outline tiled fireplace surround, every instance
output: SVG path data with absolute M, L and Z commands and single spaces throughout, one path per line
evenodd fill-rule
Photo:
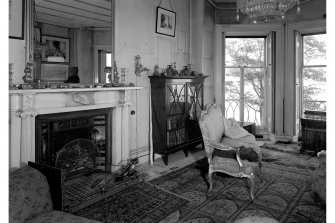
M 111 154 L 111 171 L 117 170 L 119 164 L 125 163 L 129 157 L 128 128 L 130 97 L 130 92 L 134 90 L 138 90 L 142 87 L 119 87 L 115 88 L 102 88 L 44 89 L 18 90 L 9 90 L 9 167 L 19 167 L 27 164 L 28 161 L 35 161 L 35 119 L 36 115 L 49 114 L 89 110 L 105 108 L 111 109 L 112 116 L 111 121 L 112 125 L 111 130 L 112 139 L 109 154 Z

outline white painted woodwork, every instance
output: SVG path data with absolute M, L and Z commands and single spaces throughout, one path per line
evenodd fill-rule
M 130 91 L 142 89 L 142 87 L 116 87 L 114 88 L 91 88 L 69 89 L 42 89 L 20 90 L 9 90 L 9 146 L 9 167 L 19 167 L 27 164 L 28 161 L 35 161 L 35 118 L 37 115 L 58 113 L 65 112 L 80 111 L 105 108 L 110 108 L 112 111 L 112 121 L 111 125 L 112 137 L 112 150 L 110 153 L 112 157 L 112 171 L 116 170 L 129 159 L 129 140 L 128 129 L 130 99 Z M 85 99 L 80 101 L 78 97 Z

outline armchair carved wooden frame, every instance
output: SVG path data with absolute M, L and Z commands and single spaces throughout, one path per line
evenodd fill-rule
M 250 178 L 250 195 L 252 200 L 254 200 L 254 192 L 255 170 L 258 164 L 261 167 L 260 162 L 250 162 L 246 160 L 241 161 L 240 154 L 240 149 L 244 149 L 243 146 L 239 147 L 233 147 L 227 144 L 221 143 L 225 128 L 223 120 L 223 116 L 220 107 L 214 104 L 210 104 L 212 105 L 207 105 L 205 110 L 201 114 L 199 121 L 200 126 L 203 138 L 205 149 L 208 160 L 209 166 L 208 178 L 209 182 L 209 191 L 211 191 L 213 187 L 212 176 L 213 172 L 219 172 L 227 174 L 234 177 L 246 178 Z M 236 154 L 236 158 L 228 158 L 216 155 L 214 150 L 225 151 L 231 151 Z

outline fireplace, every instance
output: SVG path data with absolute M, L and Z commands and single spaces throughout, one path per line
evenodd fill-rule
M 104 156 L 106 161 L 104 167 L 106 171 L 115 171 L 119 169 L 121 165 L 127 163 L 129 156 L 129 120 L 130 114 L 129 107 L 131 106 L 130 99 L 131 91 L 142 89 L 141 87 L 119 87 L 115 88 L 90 88 L 68 89 L 39 89 L 9 90 L 9 164 L 9 168 L 27 165 L 28 161 L 39 162 L 54 165 L 55 159 L 55 155 L 61 148 L 66 143 L 77 138 L 81 138 L 94 141 L 101 147 L 100 150 L 105 152 Z M 72 133 L 68 134 L 71 128 Z M 98 134 L 93 134 L 97 130 Z M 49 145 L 52 141 L 54 144 Z
M 110 141 L 111 137 L 111 109 L 97 109 L 95 110 L 86 110 L 82 111 L 40 115 L 36 116 L 35 121 L 35 161 L 47 165 L 55 167 L 59 167 L 63 166 L 60 156 L 68 151 L 75 145 L 82 151 L 81 159 L 85 159 L 84 152 L 88 154 L 84 147 L 90 145 L 94 146 L 95 157 L 90 157 L 94 163 L 94 168 L 106 171 L 110 171 L 111 163 L 111 145 Z M 71 165 L 68 169 L 79 174 L 83 174 L 86 172 L 92 171 L 93 166 L 91 164 L 89 168 L 82 168 L 87 164 L 83 163 L 72 151 L 73 156 L 63 161 L 66 162 L 72 158 Z M 83 142 L 81 146 L 76 144 L 76 142 Z M 72 166 L 77 162 L 76 168 Z M 67 175 L 71 174 L 72 176 L 77 174 L 67 173 Z M 63 165 L 69 165 L 69 163 Z

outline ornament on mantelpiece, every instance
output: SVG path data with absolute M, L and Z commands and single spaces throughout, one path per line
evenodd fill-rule
M 154 70 L 152 75 L 155 76 L 159 76 L 160 74 L 159 70 L 159 66 L 157 64 L 154 66 Z
M 141 73 L 146 71 L 147 73 L 149 70 L 149 69 L 145 67 L 143 67 L 143 65 L 141 63 L 141 58 L 138 54 L 136 57 L 135 55 L 135 75 L 139 77 L 141 76 Z
M 114 61 L 114 71 L 112 83 L 112 86 L 116 87 L 120 86 L 119 79 L 120 81 L 120 79 L 117 66 L 116 63 L 116 61 Z
M 29 84 L 33 83 L 34 79 L 33 80 L 32 69 L 33 63 L 29 63 L 28 61 L 27 65 L 24 70 L 25 75 L 23 77 L 24 82 Z
M 12 86 L 13 84 L 13 71 L 12 73 L 13 67 L 13 63 L 9 63 L 9 86 Z
M 104 71 L 107 75 L 106 74 L 107 78 L 106 82 L 108 83 L 111 83 L 111 77 L 112 79 L 111 74 L 111 69 L 112 71 L 111 67 L 107 66 L 104 68 Z
M 121 81 L 120 79 L 121 85 L 124 85 L 122 86 L 126 85 L 126 68 L 121 68 Z

